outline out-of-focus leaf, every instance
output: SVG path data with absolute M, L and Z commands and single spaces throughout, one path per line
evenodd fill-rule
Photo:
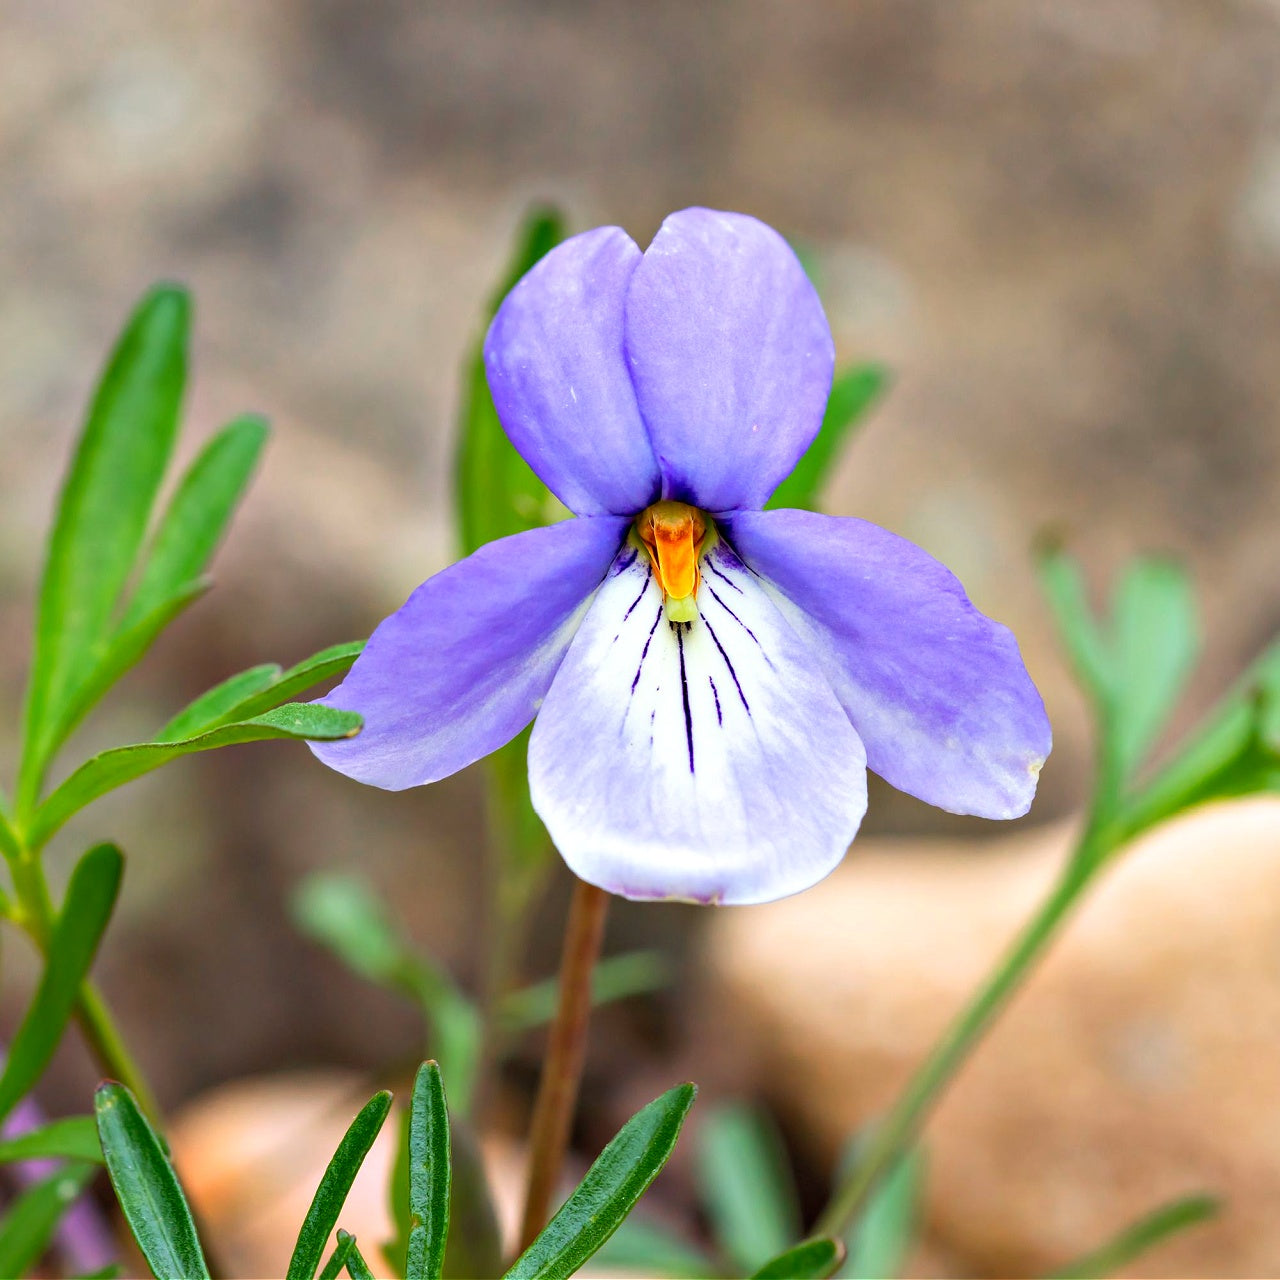
M 828 1237 L 818 1237 L 800 1243 L 771 1259 L 753 1273 L 753 1280 L 822 1280 L 834 1274 L 843 1259 L 845 1250 L 842 1242 Z
M 18 808 L 24 814 L 35 798 L 67 706 L 99 660 L 114 627 L 114 617 L 123 588 L 133 568 L 175 440 L 186 371 L 190 302 L 184 290 L 167 286 L 154 289 L 139 304 L 118 341 L 98 385 L 59 499 L 40 590 L 33 660 L 28 688 Z
M 385 906 L 362 878 L 342 874 L 316 873 L 304 880 L 293 896 L 290 910 L 299 929 L 334 952 L 342 962 L 363 978 L 407 996 L 420 1007 L 430 1029 L 431 1051 L 435 1054 L 454 1100 L 454 1113 L 465 1114 L 469 1106 L 480 1049 L 480 1013 L 443 970 L 415 952 L 390 919 Z
M 840 1274 L 848 1280 L 885 1280 L 900 1275 L 913 1237 L 924 1174 L 924 1157 L 917 1148 L 903 1156 L 889 1172 L 872 1196 L 858 1221 L 846 1237 L 849 1248 L 848 1260 Z
M 673 974 L 670 962 L 663 953 L 656 951 L 636 951 L 607 958 L 598 963 L 592 973 L 591 992 L 593 1006 L 662 989 L 671 982 Z M 529 985 L 506 995 L 500 1004 L 500 1016 L 505 1027 L 512 1032 L 522 1032 L 549 1022 L 554 1014 L 558 990 L 557 981 L 553 979 Z
M 483 1280 L 501 1275 L 503 1263 L 501 1233 L 480 1148 L 469 1125 L 455 1120 L 451 1127 L 452 1162 L 450 1227 L 443 1268 L 444 1280 Z
M 186 1198 L 157 1134 L 138 1107 L 129 1090 L 116 1082 L 105 1082 L 95 1092 L 95 1107 L 100 1141 L 114 1190 L 135 1239 L 157 1280 L 208 1280 L 209 1272 Z
M 665 1277 L 669 1280 L 703 1280 L 718 1273 L 717 1264 L 706 1253 L 654 1224 L 634 1215 L 622 1222 L 614 1233 L 594 1255 L 596 1266 L 608 1272 L 623 1271 L 642 1276 Z
M 512 446 L 498 419 L 488 387 L 483 358 L 483 334 L 467 356 L 459 428 L 459 442 L 455 478 L 459 538 L 464 555 L 471 553 L 487 542 L 548 523 L 554 506 L 549 492 Z M 510 289 L 544 256 L 565 237 L 562 215 L 550 208 L 535 208 L 527 215 L 519 231 L 516 248 L 504 278 L 489 307 L 486 319 L 491 318 Z
M 820 498 L 830 475 L 851 435 L 852 428 L 861 423 L 867 412 L 883 393 L 888 383 L 888 373 L 884 367 L 876 364 L 860 364 L 841 371 L 834 378 L 822 425 L 816 437 L 790 474 L 781 483 L 765 505 L 766 509 L 793 508 L 820 510 Z
M 318 1280 L 336 1280 L 345 1267 L 352 1250 L 356 1243 L 356 1237 L 340 1230 L 338 1236 L 338 1241 L 329 1259 L 319 1273 Z
M 121 1264 L 113 1263 L 85 1276 L 78 1277 L 77 1280 L 115 1280 L 122 1275 L 123 1269 Z
M 1222 1206 L 1212 1197 L 1200 1195 L 1178 1199 L 1158 1209 L 1129 1227 L 1098 1249 L 1052 1273 L 1049 1280 L 1091 1280 L 1112 1275 L 1172 1235 L 1214 1217 Z
M 670 1157 L 696 1092 L 694 1084 L 683 1084 L 661 1095 L 629 1120 L 610 1143 L 547 1226 L 507 1273 L 508 1280 L 567 1280 L 601 1247 L 631 1210 Z
M 64 1158 L 93 1163 L 102 1163 L 103 1159 L 94 1116 L 76 1116 L 53 1121 L 41 1127 L 7 1139 L 0 1140 L 0 1163 L 37 1159 Z
M 116 845 L 101 844 L 85 853 L 72 873 L 61 912 L 49 937 L 45 970 L 31 1004 L 12 1043 L 0 1082 L 0 1120 L 33 1088 L 57 1048 L 114 907 L 122 875 L 123 857 Z
M 488 819 L 491 828 L 490 836 L 502 856 L 507 894 L 515 894 L 508 911 L 513 919 L 523 914 L 524 901 L 538 884 L 551 861 L 553 850 L 549 835 L 533 807 L 528 786 L 528 745 L 531 726 L 484 760 L 489 794 Z
M 405 1280 L 440 1280 L 449 1230 L 451 1174 L 449 1120 L 445 1096 L 438 1063 L 426 1062 L 418 1070 L 413 1090 L 409 1133 L 410 1177 L 409 1197 L 411 1214 Z
M 10 859 L 20 856 L 21 850 L 21 844 L 13 827 L 11 818 L 4 797 L 0 794 L 0 855 Z
M 1198 628 L 1193 594 L 1184 570 L 1172 561 L 1141 557 L 1130 565 L 1119 583 L 1113 608 L 1113 652 L 1115 660 L 1113 746 L 1116 763 L 1122 777 L 1129 777 L 1141 762 L 1156 735 L 1163 726 L 1194 665 L 1198 650 Z
M 1078 679 L 1099 705 L 1108 705 L 1113 695 L 1114 679 L 1113 659 L 1089 601 L 1080 564 L 1055 540 L 1046 539 L 1038 549 L 1037 557 L 1040 580 L 1055 620 L 1060 638 L 1073 664 Z
M 800 1233 L 800 1216 L 797 1193 L 780 1139 L 765 1114 L 753 1107 L 731 1104 L 716 1107 L 703 1119 L 696 1146 L 699 1185 L 721 1250 L 742 1274 L 750 1274 L 769 1259 L 784 1252 Z
M 202 576 L 255 469 L 269 430 L 264 418 L 245 414 L 226 425 L 210 439 L 182 478 L 157 529 L 139 584 L 128 606 L 124 623 L 126 627 L 170 598 L 180 586 Z
M 331 740 L 354 736 L 361 724 L 360 716 L 314 704 L 292 703 L 251 719 L 226 725 L 180 741 L 146 743 L 110 749 L 90 759 L 61 784 L 38 809 L 28 834 L 32 849 L 42 846 L 73 814 L 100 796 L 186 754 L 237 744 L 274 739 Z
M 319 1266 L 325 1245 L 334 1228 L 353 1181 L 385 1120 L 391 1105 L 391 1093 L 381 1090 L 363 1107 L 345 1133 L 320 1182 L 299 1234 L 287 1272 L 287 1280 L 311 1280 Z
M 409 1110 L 402 1110 L 399 1122 L 396 1153 L 387 1187 L 388 1208 L 395 1235 L 381 1246 L 382 1256 L 396 1276 L 403 1277 L 406 1270 L 409 1233 L 412 1227 L 409 1197 L 409 1129 L 411 1117 Z
M 87 1185 L 96 1171 L 92 1166 L 70 1166 L 38 1183 L 18 1196 L 0 1221 L 0 1276 L 19 1277 L 26 1275 L 48 1249 L 61 1218 Z

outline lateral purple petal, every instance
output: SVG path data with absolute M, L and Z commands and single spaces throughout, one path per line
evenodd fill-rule
M 326 705 L 362 714 L 365 726 L 353 740 L 309 744 L 321 762 L 363 783 L 398 790 L 442 779 L 505 744 L 533 719 L 594 593 L 626 536 L 626 519 L 602 517 L 575 519 L 494 541 L 420 585 L 402 608 L 381 623 L 342 684 L 321 701 Z
M 625 363 L 623 347 L 623 316 L 626 292 L 641 258 L 639 249 L 620 227 L 604 227 L 573 237 L 552 250 L 511 290 L 487 332 L 484 353 L 489 385 L 500 420 L 513 444 L 549 488 L 572 510 L 581 515 L 634 514 L 657 497 L 661 481 Z
M 819 430 L 832 378 L 835 347 L 818 297 L 793 251 L 776 231 L 748 216 L 694 208 L 668 216 L 635 272 L 626 304 L 626 351 L 636 394 L 663 479 L 663 495 L 716 512 L 760 507 L 794 465 Z
M 738 514 L 730 521 L 730 537 L 741 558 L 780 592 L 790 620 L 815 646 L 835 692 L 866 747 L 868 767 L 897 788 L 945 810 L 991 818 L 1012 818 L 1028 811 L 1040 769 L 1051 748 L 1051 733 L 1042 700 L 1026 671 L 1013 633 L 976 610 L 953 573 L 912 543 L 866 521 L 790 510 Z

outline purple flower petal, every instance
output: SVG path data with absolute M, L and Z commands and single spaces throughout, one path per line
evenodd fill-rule
M 722 544 L 704 558 L 697 621 L 669 624 L 647 558 L 627 547 L 592 603 L 539 713 L 529 747 L 532 800 L 566 862 L 583 879 L 626 897 L 737 904 L 768 901 L 802 890 L 821 879 L 839 864 L 867 806 L 863 747 L 810 651 L 732 552 Z
M 663 475 L 663 496 L 685 501 L 714 512 L 761 506 L 810 444 L 820 425 L 832 379 L 834 344 L 819 299 L 794 253 L 779 234 L 752 217 L 694 208 L 668 216 L 635 272 L 626 304 L 626 352 L 641 412 Z
M 1051 748 L 1051 734 L 1041 698 L 1026 671 L 1012 633 L 974 608 L 954 574 L 915 545 L 866 521 L 788 510 L 734 515 L 729 536 L 741 558 L 797 607 L 783 608 L 792 624 L 812 641 L 836 693 L 865 744 L 869 767 L 897 788 L 945 810 L 993 818 L 1012 818 L 1028 811 L 1040 769 Z
M 489 384 L 500 420 L 513 443 L 532 468 L 569 508 L 579 514 L 633 514 L 657 498 L 661 480 L 638 407 L 623 355 L 623 309 L 628 286 L 641 259 L 640 251 L 621 228 L 604 227 L 573 237 L 548 253 L 515 287 L 500 307 L 485 340 L 485 361 Z
M 333 768 L 367 784 L 395 791 L 443 778 L 505 744 L 530 722 L 550 685 L 589 600 L 614 560 L 627 528 L 624 518 L 578 518 L 494 541 L 421 585 L 402 608 L 381 623 L 343 682 L 322 701 L 330 706 L 361 713 L 365 726 L 353 740 L 310 744 L 317 757 Z

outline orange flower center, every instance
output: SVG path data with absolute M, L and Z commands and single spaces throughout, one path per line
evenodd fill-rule
M 700 579 L 698 560 L 710 522 L 697 508 L 681 502 L 665 500 L 654 503 L 644 510 L 636 520 L 636 530 L 650 557 L 659 583 L 667 600 L 681 601 L 696 595 Z

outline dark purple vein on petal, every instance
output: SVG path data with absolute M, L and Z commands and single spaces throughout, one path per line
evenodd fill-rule
M 722 710 L 716 686 L 713 678 L 708 675 L 709 684 L 712 692 L 716 710 L 718 724 L 722 726 L 723 722 Z
M 639 681 L 648 652 L 654 635 L 663 615 L 663 609 L 659 607 L 657 614 L 649 632 L 631 686 L 630 692 L 634 694 Z
M 683 639 L 684 628 L 677 624 L 676 631 L 679 653 L 681 688 L 688 752 L 690 773 L 694 773 L 694 749 L 692 723 Z
M 709 621 L 704 614 L 702 620 L 723 659 L 736 688 L 745 710 L 750 714 L 750 708 L 733 666 Z

